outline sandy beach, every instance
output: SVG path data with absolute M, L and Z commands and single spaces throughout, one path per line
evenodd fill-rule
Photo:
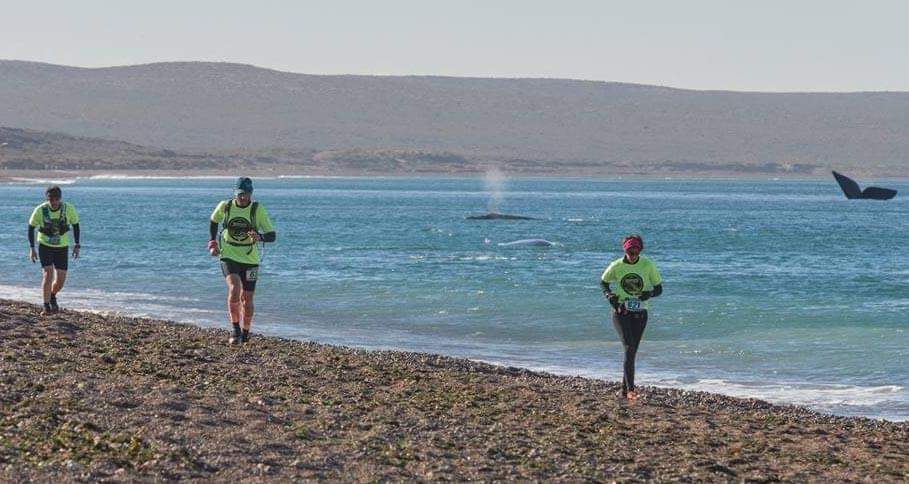
M 428 354 L 365 351 L 256 335 L 245 347 L 226 346 L 227 332 L 168 322 L 69 311 L 41 318 L 35 305 L 0 300 L 0 337 L 3 341 L 0 362 L 0 481 L 146 480 L 187 479 L 214 481 L 316 479 L 354 481 L 397 480 L 557 480 L 836 481 L 905 482 L 909 477 L 909 423 L 821 415 L 806 409 L 703 393 L 645 387 L 643 401 L 632 403 L 616 399 L 617 383 L 544 374 Z

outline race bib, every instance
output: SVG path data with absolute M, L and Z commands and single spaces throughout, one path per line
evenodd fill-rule
M 642 303 L 639 299 L 633 298 L 629 298 L 624 303 L 626 307 L 629 311 L 637 312 L 642 310 Z
M 253 281 L 257 281 L 259 268 L 257 267 L 253 267 L 255 268 L 251 268 L 246 271 L 246 279 L 251 282 Z

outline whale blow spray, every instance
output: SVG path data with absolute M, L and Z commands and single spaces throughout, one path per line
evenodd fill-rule
M 493 168 L 485 172 L 484 179 L 485 190 L 490 193 L 490 198 L 487 207 L 489 213 L 498 213 L 503 196 L 504 189 L 505 187 L 506 177 L 498 168 Z

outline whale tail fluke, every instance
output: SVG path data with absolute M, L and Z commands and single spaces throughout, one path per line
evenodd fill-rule
M 886 200 L 891 199 L 896 195 L 897 191 L 892 189 L 877 187 L 868 187 L 862 190 L 856 181 L 835 171 L 831 171 L 847 199 L 863 199 Z
M 883 200 L 888 200 L 894 198 L 897 192 L 896 190 L 884 188 L 876 187 L 866 187 L 862 192 L 862 198 L 868 199 Z

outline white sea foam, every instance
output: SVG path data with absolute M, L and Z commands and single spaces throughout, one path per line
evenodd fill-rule
M 501 247 L 514 247 L 518 248 L 529 247 L 554 247 L 561 246 L 561 244 L 542 239 L 523 239 L 521 240 L 512 241 L 510 242 L 500 243 L 496 244 Z
M 837 406 L 848 406 L 865 407 L 879 405 L 901 399 L 900 395 L 906 392 L 906 388 L 896 385 L 863 386 L 842 384 L 792 383 L 788 382 L 775 383 L 757 382 L 734 382 L 721 379 L 700 379 L 694 382 L 685 382 L 672 379 L 658 381 L 657 384 L 690 390 L 710 392 L 745 398 L 757 398 L 776 403 L 786 403 L 819 408 L 831 408 Z
M 237 178 L 233 175 L 140 175 L 111 173 L 109 174 L 103 174 L 93 175 L 85 178 L 93 180 L 184 180 L 188 179 L 205 180 L 232 179 Z M 280 175 L 276 176 L 256 176 L 255 180 L 306 179 L 342 179 L 347 177 L 333 176 L 295 175 Z
M 780 382 L 776 383 L 764 382 L 734 382 L 722 379 L 699 379 L 692 382 L 673 376 L 638 372 L 637 379 L 643 384 L 719 394 L 741 398 L 756 398 L 776 404 L 790 404 L 808 407 L 824 412 L 859 415 L 874 415 L 872 408 L 898 404 L 906 399 L 907 388 L 899 385 L 864 386 L 841 384 L 821 384 Z M 617 374 L 613 371 L 606 373 L 601 369 L 588 369 L 546 364 L 525 363 L 517 363 L 532 370 L 555 374 L 599 379 L 614 380 Z M 512 366 L 516 362 L 494 358 L 470 358 L 475 360 L 499 366 Z M 909 421 L 909 415 L 887 413 L 883 418 L 893 421 Z
M 280 179 L 341 179 L 356 178 L 358 177 L 340 176 L 318 175 L 280 175 L 275 178 Z
M 87 177 L 87 179 L 96 180 L 166 180 L 177 179 L 181 180 L 188 179 L 198 179 L 202 180 L 209 179 L 235 179 L 235 176 L 215 175 L 197 175 L 193 176 L 173 175 L 139 175 L 117 174 L 100 174 Z
M 6 183 L 9 184 L 38 185 L 70 185 L 76 182 L 78 178 L 39 178 L 17 177 L 10 177 Z
M 61 304 L 66 308 L 104 314 L 119 314 L 138 317 L 146 317 L 209 325 L 218 320 L 221 310 L 203 309 L 198 307 L 200 300 L 195 298 L 176 296 L 167 296 L 133 292 L 104 291 L 93 289 L 68 289 L 61 293 Z M 42 302 L 39 286 L 27 287 L 7 285 L 0 285 L 0 295 L 5 298 L 38 304 Z

